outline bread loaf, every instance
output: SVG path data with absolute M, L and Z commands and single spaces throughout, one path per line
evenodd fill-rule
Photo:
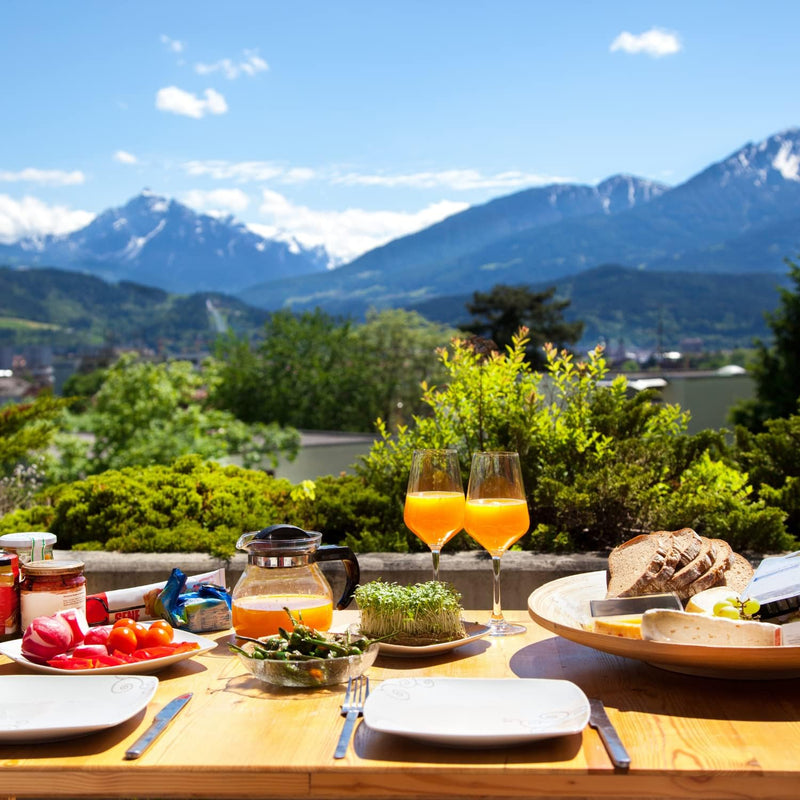
M 729 544 L 721 539 L 700 536 L 689 527 L 674 531 L 659 531 L 649 534 L 642 534 L 614 548 L 609 555 L 607 597 L 626 597 L 665 592 L 674 592 L 684 601 L 700 591 L 719 585 L 728 585 L 737 592 L 742 591 L 752 577 L 753 569 L 747 560 L 734 552 Z

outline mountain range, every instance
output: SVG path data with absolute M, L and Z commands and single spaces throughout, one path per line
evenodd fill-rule
M 0 245 L 0 264 L 31 267 L 57 267 L 91 274 L 111 282 L 130 281 L 176 293 L 211 291 L 234 293 L 265 280 L 325 271 L 330 258 L 324 248 L 307 249 L 297 243 L 266 239 L 230 217 L 220 218 L 198 213 L 176 201 L 163 198 L 146 190 L 122 207 L 106 210 L 85 227 L 70 234 L 26 238 L 10 245 Z
M 623 320 L 622 309 L 632 296 L 669 314 L 666 296 L 697 309 L 691 299 L 692 276 L 719 276 L 719 281 L 700 281 L 704 287 L 747 284 L 724 276 L 761 275 L 756 296 L 763 302 L 776 297 L 776 287 L 786 273 L 784 259 L 800 254 L 800 129 L 790 129 L 754 144 L 748 144 L 674 188 L 630 175 L 615 175 L 594 186 L 562 183 L 525 190 L 474 206 L 414 234 L 399 238 L 335 269 L 329 269 L 330 258 L 323 248 L 304 248 L 296 242 L 265 239 L 231 217 L 220 218 L 198 213 L 181 204 L 146 191 L 123 206 L 105 211 L 84 228 L 69 234 L 29 238 L 0 246 L 0 263 L 16 269 L 54 267 L 99 277 L 113 283 L 132 282 L 179 295 L 218 291 L 264 310 L 321 308 L 331 314 L 361 318 L 370 307 L 416 308 L 451 325 L 464 320 L 464 306 L 474 291 L 486 291 L 497 284 L 557 287 L 557 296 L 580 301 L 584 319 L 593 313 L 592 303 L 602 297 L 609 304 L 599 318 Z M 632 292 L 635 271 L 651 277 Z M 680 295 L 670 291 L 678 281 L 687 289 Z M 775 307 L 773 303 L 755 309 L 758 314 Z
M 595 187 L 562 184 L 526 190 L 461 212 L 427 229 L 396 240 L 328 273 L 273 281 L 248 289 L 248 301 L 269 309 L 288 305 L 297 309 L 319 305 L 334 313 L 361 314 L 367 307 L 406 306 L 453 293 L 483 291 L 499 283 L 510 285 L 552 282 L 609 262 L 638 269 L 703 273 L 785 272 L 784 258 L 800 253 L 800 129 L 792 129 L 744 147 L 672 189 L 631 176 L 614 176 Z

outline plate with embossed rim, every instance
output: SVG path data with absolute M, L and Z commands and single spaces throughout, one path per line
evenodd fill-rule
M 800 677 L 800 645 L 770 646 L 724 646 L 647 641 L 627 638 L 591 631 L 583 627 L 590 619 L 589 600 L 604 598 L 606 593 L 606 572 L 601 570 L 568 576 L 547 583 L 535 590 L 528 598 L 528 613 L 537 623 L 564 638 L 601 651 L 645 662 L 666 670 L 705 677 L 751 680 L 775 679 Z
M 73 675 L 68 676 L 14 675 L 2 677 L 4 697 L 0 710 L 0 742 L 13 743 L 54 741 L 83 735 L 123 723 L 145 708 L 154 695 L 159 682 L 155 676 L 125 675 L 103 676 Z
M 588 700 L 582 690 L 572 682 L 558 679 L 527 679 L 437 678 L 431 677 L 391 679 L 383 681 L 368 695 L 363 714 L 365 724 L 373 730 L 447 746 L 479 748 L 509 746 L 537 740 L 581 733 L 588 721 L 590 710 Z
M 413 646 L 399 645 L 386 642 L 379 642 L 379 652 L 381 656 L 404 657 L 425 657 L 445 653 L 487 636 L 490 630 L 489 626 L 474 622 L 462 621 L 465 630 L 466 636 L 460 639 L 426 645 Z

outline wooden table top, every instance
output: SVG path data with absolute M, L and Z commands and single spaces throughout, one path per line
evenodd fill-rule
M 0 746 L 0 795 L 11 797 L 384 798 L 506 798 L 535 797 L 580 798 L 797 798 L 800 794 L 800 687 L 798 680 L 760 681 L 717 680 L 673 673 L 639 662 L 603 653 L 556 636 L 535 624 L 524 611 L 506 612 L 506 618 L 527 624 L 527 634 L 475 641 L 444 655 L 420 659 L 380 658 L 368 672 L 373 686 L 387 678 L 428 676 L 453 677 L 557 678 L 573 681 L 590 697 L 601 697 L 633 761 L 628 772 L 615 771 L 596 731 L 588 726 L 579 734 L 497 749 L 472 750 L 435 746 L 374 731 L 359 723 L 346 759 L 334 760 L 333 754 L 343 722 L 339 712 L 345 686 L 316 690 L 291 690 L 270 687 L 251 677 L 227 647 L 231 633 L 210 634 L 220 645 L 209 653 L 172 666 L 159 673 L 159 689 L 147 709 L 119 726 L 64 742 Z M 167 701 L 189 690 L 195 697 L 153 746 L 137 761 L 124 761 L 124 753 Z M 0 699 L 3 676 L 24 673 L 24 669 L 0 656 Z M 487 612 L 466 612 L 466 619 L 486 621 Z M 354 612 L 338 613 L 337 623 L 355 618 Z

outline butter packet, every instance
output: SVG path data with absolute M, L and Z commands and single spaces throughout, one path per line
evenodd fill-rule
M 174 568 L 163 589 L 153 603 L 157 614 L 168 621 L 175 627 L 195 633 L 201 633 L 229 629 L 232 623 L 231 606 L 231 595 L 224 587 L 208 584 L 197 585 L 189 592 L 183 592 L 187 578 L 180 569 Z

